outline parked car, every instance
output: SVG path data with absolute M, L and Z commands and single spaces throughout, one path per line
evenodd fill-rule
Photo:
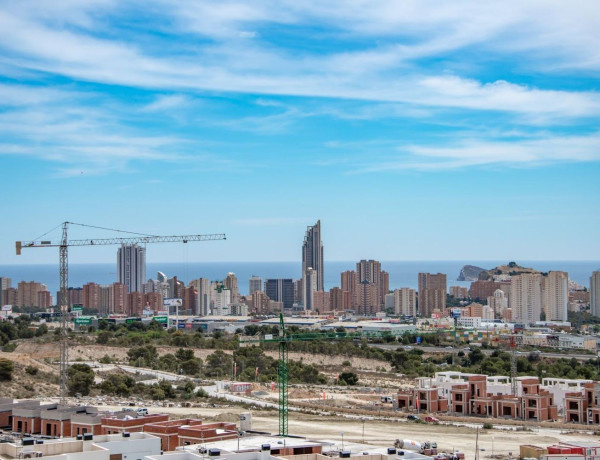
M 437 417 L 430 416 L 426 416 L 424 420 L 429 423 L 439 423 L 439 419 L 435 418 Z
M 138 408 L 136 412 L 138 416 L 145 416 L 149 413 L 147 408 Z
M 411 414 L 410 413 L 407 417 L 407 420 L 410 421 L 414 421 L 421 420 L 419 416 Z

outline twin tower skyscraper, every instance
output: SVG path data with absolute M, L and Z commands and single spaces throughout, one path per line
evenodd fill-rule
M 323 247 L 321 239 L 321 224 L 319 219 L 316 224 L 307 228 L 302 248 L 302 301 L 303 305 L 306 310 L 312 310 L 314 302 L 314 292 L 320 291 L 324 291 L 324 270 Z

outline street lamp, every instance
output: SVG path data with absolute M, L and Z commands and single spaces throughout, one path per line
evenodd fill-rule
M 344 432 L 340 432 L 342 443 L 342 452 L 344 449 Z
M 365 427 L 365 423 L 366 419 L 364 418 L 362 418 L 362 443 L 366 442 L 364 440 Z

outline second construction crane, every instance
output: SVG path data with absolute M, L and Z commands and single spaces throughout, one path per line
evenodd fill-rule
M 61 333 L 60 348 L 60 401 L 64 404 L 67 393 L 68 363 L 68 340 L 67 325 L 69 313 L 69 304 L 67 295 L 68 289 L 68 246 L 89 246 L 123 244 L 137 244 L 178 242 L 226 240 L 225 234 L 207 234 L 160 236 L 136 234 L 136 237 L 120 238 L 83 239 L 68 240 L 68 228 L 70 224 L 126 233 L 134 233 L 69 222 L 62 222 L 62 237 L 60 241 L 55 243 L 49 240 L 29 241 L 16 241 L 16 254 L 20 256 L 22 249 L 36 248 L 59 247 L 60 298 L 56 300 L 60 310 Z

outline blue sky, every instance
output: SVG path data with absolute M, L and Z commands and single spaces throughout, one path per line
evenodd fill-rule
M 16 258 L 13 241 L 35 238 L 65 220 L 152 234 L 227 233 L 227 242 L 151 246 L 147 252 L 149 261 L 297 261 L 306 226 L 321 218 L 326 258 L 333 260 L 377 259 L 384 260 L 599 260 L 600 213 L 600 3 L 593 1 L 352 1 L 202 1 L 42 0 L 21 2 L 0 1 L 0 167 L 3 196 L 0 206 L 0 260 L 4 263 L 56 262 L 54 250 L 32 251 Z M 71 250 L 73 262 L 114 261 L 115 247 Z M 106 232 L 72 227 L 72 238 L 109 237 Z

